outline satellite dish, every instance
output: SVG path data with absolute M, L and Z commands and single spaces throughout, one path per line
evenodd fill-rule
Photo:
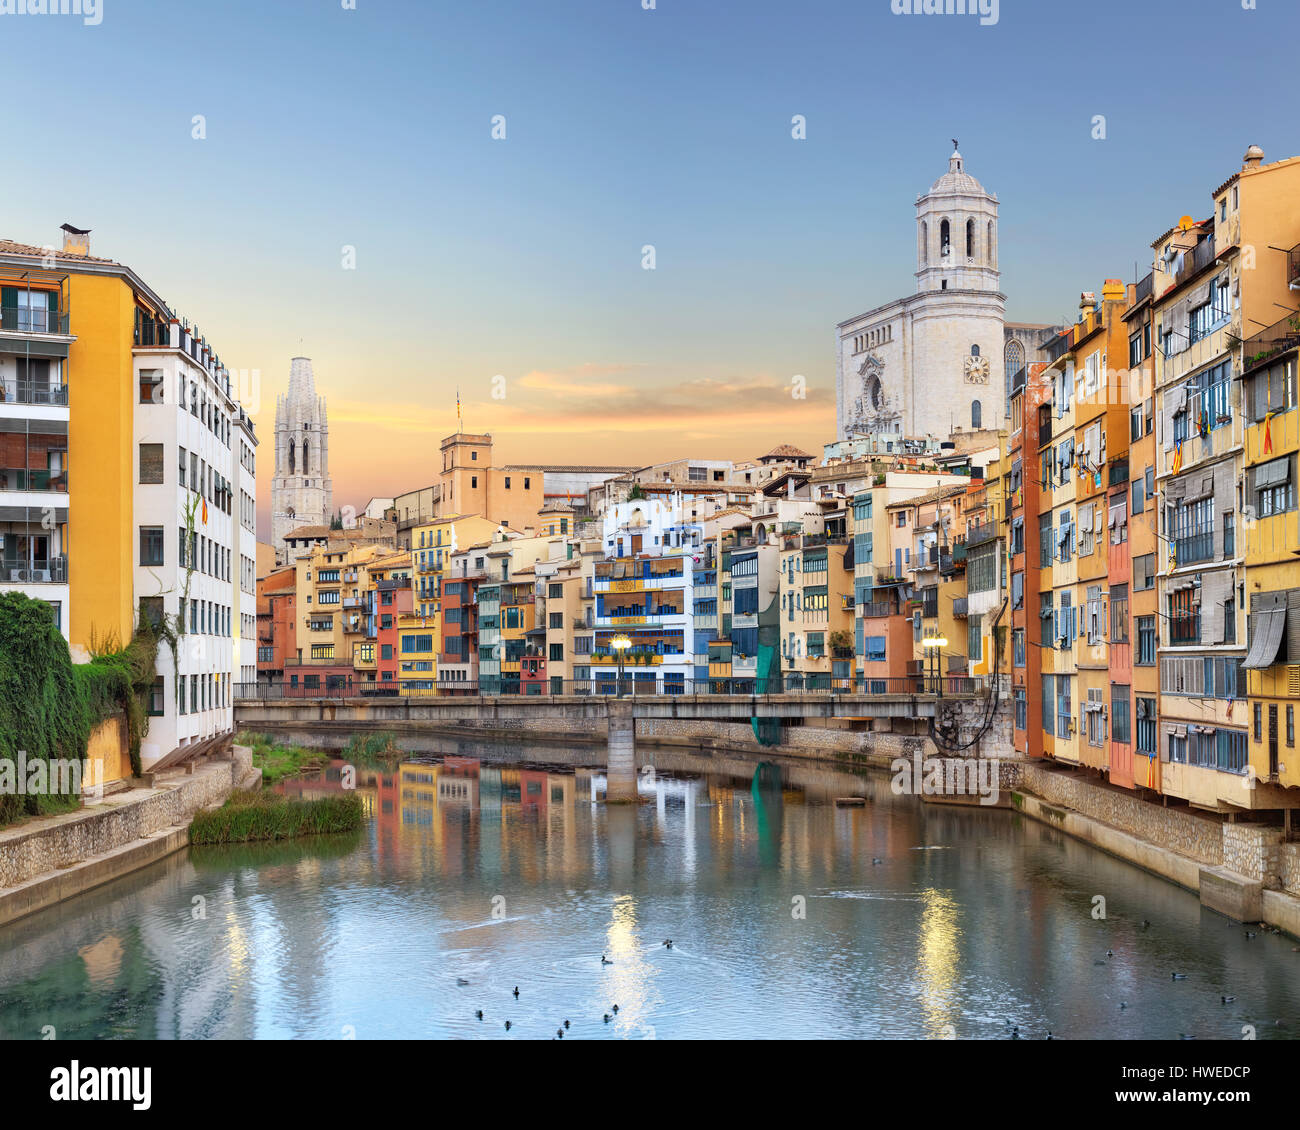
M 1186 232 L 1196 225 L 1191 216 L 1185 215 L 1180 218 L 1178 226 L 1180 231 Z

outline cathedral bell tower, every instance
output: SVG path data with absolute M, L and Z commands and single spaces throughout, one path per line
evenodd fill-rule
M 916 203 L 918 244 L 916 277 L 918 293 L 954 290 L 998 292 L 1000 283 L 998 264 L 998 202 L 996 196 L 986 191 L 979 181 L 965 171 L 962 155 L 955 149 L 949 161 L 949 168 Z
M 310 358 L 292 358 L 288 392 L 277 397 L 275 432 L 275 464 L 272 488 L 272 539 L 278 561 L 285 560 L 285 536 L 300 526 L 328 526 L 332 516 L 332 481 L 329 476 L 328 422 L 325 398 L 317 395 Z

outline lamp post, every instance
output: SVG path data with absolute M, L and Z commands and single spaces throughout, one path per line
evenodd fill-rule
M 618 690 L 617 697 L 624 697 L 624 651 L 631 646 L 631 640 L 625 633 L 620 633 L 611 638 L 610 645 L 615 651 L 618 665 Z
M 942 648 L 948 645 L 946 637 L 934 637 L 922 638 L 922 647 L 930 653 L 932 672 L 938 697 L 942 698 L 942 686 L 939 675 L 939 662 Z

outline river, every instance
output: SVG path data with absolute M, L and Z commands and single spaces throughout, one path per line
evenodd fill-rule
M 572 1039 L 746 1037 L 1074 1039 L 1289 1038 L 1300 1031 L 1300 957 L 1291 938 L 1248 931 L 1200 907 L 1197 897 L 1011 811 L 935 806 L 892 794 L 888 778 L 787 763 L 756 785 L 752 763 L 663 753 L 643 780 L 640 806 L 605 806 L 598 798 L 604 779 L 590 752 L 533 749 L 531 762 L 508 750 L 448 743 L 446 755 L 359 770 L 357 785 L 369 812 L 362 832 L 289 844 L 193 849 L 0 930 L 0 1036 L 11 1038 L 556 1038 Z M 342 788 L 338 765 L 292 787 L 307 794 Z M 861 808 L 834 804 L 849 795 L 867 799 Z

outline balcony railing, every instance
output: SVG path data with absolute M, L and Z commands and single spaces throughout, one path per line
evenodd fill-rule
M 0 468 L 0 491 L 24 491 L 68 493 L 67 471 L 56 472 L 18 468 Z
M 57 557 L 47 558 L 24 559 L 13 557 L 0 558 L 0 581 L 7 583 L 36 583 L 67 584 L 67 559 L 65 554 Z
M 1210 560 L 1214 557 L 1214 536 L 1212 531 L 1206 531 L 1201 533 L 1174 539 L 1175 559 L 1178 566 Z
M 965 545 L 968 549 L 991 541 L 996 537 L 997 529 L 996 523 L 988 523 L 968 525 L 966 533 Z
M 1153 284 L 1153 274 L 1149 272 L 1145 277 L 1136 284 L 1135 303 L 1139 303 L 1151 297 Z
M 1243 376 L 1276 356 L 1300 346 L 1300 311 L 1287 316 L 1268 328 L 1246 339 L 1243 345 Z
M 1129 464 L 1127 458 L 1113 460 L 1109 465 L 1109 486 L 1114 487 L 1122 484 L 1126 484 L 1129 480 Z
M 1183 268 L 1176 274 L 1175 285 L 1180 285 L 1198 273 L 1214 261 L 1215 257 L 1215 238 L 1208 237 L 1200 241 L 1189 253 L 1184 253 Z
M 66 385 L 53 384 L 48 381 L 0 381 L 0 403 L 39 405 L 64 406 L 68 405 L 68 389 Z
M 861 606 L 863 618 L 882 618 L 899 614 L 899 609 L 893 602 L 887 601 L 866 602 Z
M 22 306 L 1 306 L 0 311 L 0 330 L 9 332 L 54 334 L 66 336 L 69 332 L 68 312 L 64 311 L 52 311 Z
M 958 597 L 953 599 L 953 616 L 956 618 L 968 618 L 968 597 Z
M 1200 614 L 1176 615 L 1169 619 L 1169 633 L 1171 645 L 1194 644 L 1199 644 L 1201 636 L 1200 629 Z

